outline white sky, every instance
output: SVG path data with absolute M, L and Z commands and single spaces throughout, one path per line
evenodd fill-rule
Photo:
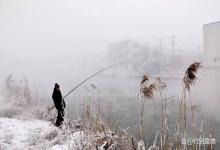
M 220 20 L 220 0 L 0 0 L 0 51 L 2 57 L 0 61 L 1 67 L 13 67 L 19 71 L 25 71 L 24 68 L 40 71 L 53 67 L 54 64 L 63 63 L 64 65 L 70 63 L 76 63 L 85 59 L 92 53 L 101 54 L 109 43 L 116 42 L 120 40 L 134 39 L 151 44 L 155 44 L 159 43 L 159 38 L 162 37 L 164 43 L 169 43 L 169 35 L 176 35 L 176 47 L 180 49 L 198 51 L 198 46 L 202 44 L 202 25 L 208 23 Z

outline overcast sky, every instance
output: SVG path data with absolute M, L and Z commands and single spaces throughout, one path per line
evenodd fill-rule
M 60 63 L 67 64 L 72 61 L 75 63 L 86 58 L 86 56 L 93 53 L 98 54 L 103 52 L 110 43 L 128 39 L 134 39 L 151 44 L 158 44 L 161 36 L 164 43 L 168 43 L 171 35 L 175 35 L 176 48 L 195 51 L 198 51 L 198 46 L 202 44 L 202 25 L 208 23 L 220 20 L 220 0 L 0 0 L 0 35 L 1 67 L 9 67 L 10 70 L 14 66 L 18 71 L 22 71 L 25 65 L 31 67 L 25 69 L 40 70 L 50 68 L 55 64 Z

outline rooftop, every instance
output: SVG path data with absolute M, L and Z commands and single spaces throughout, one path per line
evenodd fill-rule
M 202 25 L 205 26 L 216 24 L 220 24 L 220 21 L 217 21 L 210 23 Z

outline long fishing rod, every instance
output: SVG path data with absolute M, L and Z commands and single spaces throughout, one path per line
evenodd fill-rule
M 120 63 L 109 66 L 104 68 L 100 70 L 94 74 L 93 74 L 81 82 L 73 88 L 65 95 L 63 96 L 63 100 L 64 102 L 64 98 L 65 98 L 74 91 L 87 81 L 95 76 L 100 73 L 114 67 L 125 63 L 124 61 L 124 63 Z M 49 111 L 53 109 L 55 106 L 54 104 L 49 110 Z

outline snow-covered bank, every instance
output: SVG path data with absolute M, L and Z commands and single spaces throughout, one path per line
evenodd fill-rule
M 68 144 L 67 140 L 60 141 L 56 140 L 55 139 L 55 138 L 59 138 L 63 139 L 60 137 L 59 132 L 63 132 L 59 129 L 50 124 L 50 122 L 39 120 L 22 120 L 6 118 L 0 118 L 0 150 L 22 150 L 31 149 L 38 150 L 42 149 L 57 150 L 61 150 L 68 149 L 67 142 Z M 76 139 L 80 135 L 76 132 L 77 133 L 74 133 Z
M 42 134 L 49 130 L 50 126 L 49 127 L 49 122 L 38 120 L 21 120 L 5 118 L 0 118 L 0 132 L 1 150 L 2 148 L 15 149 L 23 149 L 28 146 L 30 141 L 28 141 L 31 135 L 34 135 L 35 133 Z
M 109 127 L 108 122 L 99 115 L 98 116 L 95 112 L 94 115 L 89 115 L 87 110 L 85 110 L 85 115 L 87 111 L 87 115 L 85 118 L 71 121 L 66 118 L 64 123 L 60 129 L 56 127 L 50 122 L 56 120 L 56 110 L 48 111 L 48 107 L 44 106 L 36 105 L 32 105 L 23 103 L 23 97 L 16 97 L 12 96 L 8 98 L 1 100 L 0 113 L 0 150 L 66 150 L 79 149 L 94 150 L 98 148 L 100 150 L 104 150 L 103 146 L 104 147 L 115 147 L 118 139 L 116 135 L 112 131 Z
M 7 118 L 0 118 L 0 150 L 72 150 L 77 149 L 96 150 L 94 149 L 102 150 L 107 149 L 103 147 L 109 147 L 110 150 L 115 149 L 117 141 L 118 136 L 112 136 L 112 132 L 106 132 L 106 136 L 103 132 L 101 133 L 92 134 L 89 130 L 86 134 L 86 131 L 80 130 L 68 129 L 65 123 L 61 129 L 49 124 L 51 122 L 34 119 L 36 120 L 22 120 Z

